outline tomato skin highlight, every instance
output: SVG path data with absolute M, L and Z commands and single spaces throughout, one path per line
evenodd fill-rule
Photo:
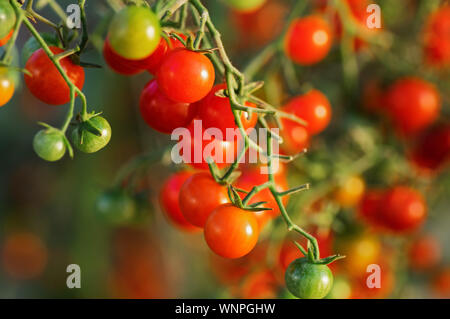
M 163 185 L 160 192 L 159 199 L 162 210 L 169 221 L 176 226 L 182 230 L 189 232 L 196 232 L 200 230 L 200 228 L 194 226 L 187 221 L 181 211 L 179 204 L 179 196 L 181 188 L 186 180 L 194 174 L 188 171 L 182 171 L 174 174 L 167 179 Z
M 285 44 L 285 51 L 288 57 L 298 64 L 303 65 L 311 65 L 319 62 L 327 56 L 332 46 L 332 31 L 327 21 L 319 16 L 310 16 L 296 19 L 292 22 L 286 35 Z
M 31 74 L 31 76 L 27 74 L 24 75 L 25 82 L 28 88 L 33 95 L 44 103 L 52 105 L 60 105 L 68 103 L 70 100 L 70 91 L 69 87 L 62 76 L 52 62 L 43 49 L 39 49 L 32 54 L 25 67 Z M 85 73 L 82 67 L 74 64 L 68 56 L 60 60 L 60 64 L 72 83 L 76 85 L 81 90 L 83 87 L 85 79 Z M 57 47 L 49 47 L 53 54 L 58 54 L 64 51 Z
M 286 285 L 289 291 L 298 298 L 305 299 L 321 299 L 328 295 L 333 285 L 333 276 L 330 269 L 327 265 L 313 264 L 306 258 L 299 258 L 292 262 L 288 267 L 285 274 Z
M 332 109 L 329 101 L 323 93 L 317 90 L 312 90 L 305 94 L 292 99 L 281 109 L 284 111 L 295 115 L 301 119 L 305 120 L 308 125 L 304 127 L 310 135 L 316 135 L 322 132 L 330 123 L 332 114 Z M 290 122 L 292 125 L 301 126 L 301 125 L 290 120 L 284 119 L 284 122 Z
M 442 105 L 440 94 L 433 84 L 416 77 L 406 77 L 398 80 L 389 87 L 386 96 L 386 101 L 389 113 L 396 129 L 400 135 L 407 137 L 416 134 L 426 128 L 436 120 L 439 114 Z
M 213 252 L 223 257 L 232 259 L 242 257 L 248 254 L 255 246 L 258 240 L 259 232 L 258 224 L 254 216 L 251 212 L 236 207 L 231 204 L 226 204 L 218 207 L 211 213 L 206 222 L 204 232 L 206 242 Z
M 204 227 L 207 219 L 214 209 L 221 205 L 229 202 L 227 188 L 217 183 L 209 173 L 205 172 L 201 172 L 195 174 L 188 178 L 181 188 L 179 198 L 179 203 L 181 211 L 186 220 L 193 225 L 202 228 Z
M 159 89 L 158 84 L 155 80 L 151 80 L 142 91 L 140 99 L 140 111 L 143 118 L 148 125 L 159 132 L 167 134 L 171 134 L 174 129 L 187 126 L 190 124 L 196 113 L 196 105 L 192 104 L 172 101 Z
M 172 51 L 164 57 L 162 61 L 156 77 L 160 88 L 171 100 L 179 102 L 190 103 L 197 102 L 206 96 L 213 87 L 215 76 L 214 68 L 211 62 L 205 55 L 185 49 L 181 48 Z
M 234 137 L 227 137 L 227 129 L 232 129 L 234 133 L 238 128 L 236 124 L 230 103 L 229 98 L 219 97 L 215 95 L 219 90 L 223 90 L 227 88 L 226 84 L 220 84 L 213 87 L 206 97 L 197 103 L 198 107 L 198 117 L 202 120 L 202 124 L 205 129 L 216 128 L 221 131 L 223 138 L 222 140 L 232 140 Z M 245 113 L 246 112 L 242 112 L 240 118 L 245 131 L 255 126 L 258 118 L 256 113 L 252 113 L 249 119 Z M 251 107 L 257 107 L 252 103 L 246 102 L 245 105 Z
M 427 208 L 425 200 L 420 193 L 410 187 L 402 186 L 397 186 L 388 191 L 383 198 L 383 206 L 380 212 L 383 224 L 390 230 L 396 232 L 407 232 L 415 230 L 423 224 L 427 215 Z
M 113 18 L 110 25 L 108 33 L 108 37 L 112 48 L 117 54 L 126 59 L 133 60 L 140 60 L 146 58 L 155 51 L 159 43 L 160 39 L 161 28 L 158 19 L 154 13 L 147 7 L 127 6 L 116 14 Z

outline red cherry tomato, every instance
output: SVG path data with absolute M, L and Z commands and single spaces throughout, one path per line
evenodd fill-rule
M 415 230 L 424 223 L 427 213 L 427 208 L 426 203 L 421 194 L 412 188 L 403 186 L 397 186 L 388 191 L 383 197 L 380 209 L 380 216 L 383 223 L 388 229 L 397 232 L 403 232 Z
M 165 56 L 157 73 L 157 80 L 160 87 L 165 94 L 171 99 L 178 102 L 192 103 L 200 100 L 206 96 L 213 87 L 215 76 L 214 68 L 210 60 L 203 54 L 180 48 L 172 51 Z
M 0 47 L 4 45 L 9 41 L 12 36 L 14 32 L 14 30 L 11 30 L 4 38 L 0 39 Z
M 68 103 L 70 100 L 70 91 L 69 87 L 57 69 L 42 48 L 33 53 L 27 62 L 25 67 L 31 75 L 25 74 L 25 83 L 32 94 L 37 98 L 47 104 L 54 105 L 60 105 Z M 70 80 L 80 89 L 83 87 L 85 78 L 84 69 L 71 61 L 69 57 L 67 57 L 60 60 L 60 64 Z M 55 55 L 64 51 L 57 47 L 50 47 L 50 49 Z
M 251 204 L 259 202 L 267 202 L 261 207 L 270 208 L 272 209 L 254 213 L 260 226 L 261 230 L 267 222 L 272 218 L 277 216 L 280 214 L 280 210 L 269 189 L 264 189 L 253 196 L 248 204 Z M 235 183 L 236 187 L 249 192 L 253 187 L 264 183 L 268 181 L 268 175 L 261 172 L 262 166 L 247 166 L 242 170 L 242 174 Z M 286 191 L 288 188 L 285 167 L 280 163 L 279 171 L 274 174 L 275 181 L 278 191 Z M 288 197 L 283 197 L 283 201 L 284 205 L 287 205 Z M 240 196 L 242 199 L 247 195 L 240 192 Z
M 183 137 L 181 136 L 179 141 L 183 146 L 184 149 L 181 151 L 181 155 L 184 162 L 194 168 L 203 170 L 208 169 L 207 159 L 209 155 L 216 163 L 219 168 L 223 168 L 232 163 L 236 157 L 241 146 L 241 139 L 234 141 L 222 141 L 210 136 L 201 128 L 197 133 L 194 128 L 196 120 L 188 126 L 189 132 L 189 136 Z M 188 139 L 185 142 L 184 138 Z
M 450 162 L 450 124 L 442 124 L 425 133 L 414 147 L 410 157 L 412 162 L 419 170 L 419 171 L 427 174 L 431 173 L 435 173 L 445 166 L 446 164 Z
M 187 179 L 192 176 L 193 173 L 187 171 L 183 171 L 174 174 L 165 182 L 161 190 L 159 197 L 162 209 L 169 221 L 181 229 L 186 231 L 191 232 L 199 231 L 200 229 L 194 226 L 188 222 L 183 215 L 179 206 L 179 196 L 180 190 L 182 186 Z
M 275 274 L 270 270 L 264 269 L 256 272 L 247 277 L 244 282 L 241 289 L 241 298 L 246 299 L 273 299 L 277 298 L 277 291 L 279 287 Z
M 425 235 L 415 239 L 410 245 L 408 252 L 408 258 L 410 267 L 415 270 L 421 271 L 430 269 L 438 264 L 441 258 L 441 248 L 439 243 L 436 238 L 430 235 Z
M 217 91 L 226 89 L 226 84 L 221 84 L 215 86 L 205 98 L 198 102 L 198 115 L 205 129 L 215 128 L 219 129 L 223 137 L 223 140 L 233 140 L 234 136 L 227 137 L 227 128 L 231 129 L 239 135 L 237 124 L 236 126 L 230 103 L 228 98 L 219 97 L 215 95 Z M 247 130 L 255 126 L 258 118 L 256 112 L 250 115 L 245 112 L 241 112 L 240 118 L 242 122 L 244 129 Z M 252 103 L 248 102 L 244 105 L 251 107 L 257 107 Z
M 409 136 L 418 132 L 424 129 L 434 122 L 438 116 L 441 106 L 441 98 L 437 90 L 434 85 L 419 78 L 411 77 L 406 77 L 395 82 L 388 90 L 386 98 L 387 107 L 397 131 L 404 136 Z
M 109 67 L 119 74 L 126 75 L 132 75 L 137 74 L 143 71 L 140 64 L 139 65 L 140 60 L 129 60 L 122 57 L 113 51 L 111 47 L 108 39 L 105 39 L 104 43 L 103 52 L 103 56 Z M 160 41 L 164 41 L 163 39 Z
M 380 190 L 371 189 L 366 191 L 360 201 L 357 209 L 358 217 L 370 225 L 377 228 L 381 226 L 380 215 L 381 201 L 383 197 L 384 192 Z
M 217 183 L 209 173 L 205 172 L 201 172 L 195 174 L 188 178 L 181 188 L 179 198 L 179 203 L 181 211 L 188 222 L 196 226 L 203 228 L 209 215 L 219 206 L 229 202 L 228 193 L 226 187 Z
M 140 111 L 143 118 L 148 125 L 157 131 L 168 134 L 172 133 L 173 130 L 180 127 L 185 127 L 189 125 L 194 117 L 196 112 L 195 105 L 187 103 L 175 102 L 166 97 L 159 89 L 156 80 L 151 80 L 145 87 L 141 94 L 140 101 Z
M 225 258 L 238 258 L 246 255 L 254 248 L 257 242 L 259 234 L 259 229 L 258 224 L 253 214 L 249 211 L 244 210 L 230 204 L 226 204 L 218 207 L 211 213 L 206 222 L 204 232 L 205 240 L 212 251 Z
M 282 108 L 285 112 L 294 114 L 298 117 L 306 121 L 307 123 L 306 129 L 310 135 L 316 135 L 323 131 L 328 125 L 331 119 L 332 111 L 331 106 L 326 96 L 318 90 L 312 90 L 305 94 L 292 99 Z M 292 122 L 298 126 L 301 125 L 289 120 L 284 120 L 287 121 Z
M 279 145 L 280 149 L 280 153 L 286 155 L 295 155 L 303 151 L 309 147 L 310 143 L 310 135 L 305 127 L 295 122 L 286 119 L 282 119 L 282 123 L 283 127 L 280 133 L 281 138 L 283 139 L 283 143 Z
M 424 39 L 424 48 L 426 61 L 432 65 L 445 67 L 450 65 L 450 5 L 444 5 L 431 15 L 426 23 Z
M 146 70 L 152 74 L 156 74 L 161 64 L 164 57 L 170 52 L 175 49 L 180 48 L 184 48 L 184 45 L 178 39 L 171 37 L 168 42 L 162 38 L 156 50 L 151 55 L 151 56 L 146 59 L 144 64 Z M 183 39 L 185 40 L 188 38 L 183 34 L 176 33 Z
M 287 33 L 285 41 L 285 49 L 287 56 L 300 65 L 312 65 L 324 59 L 329 53 L 332 43 L 332 33 L 331 28 L 326 20 L 319 16 L 307 16 L 309 17 L 299 18 L 292 22 Z
M 433 293 L 439 297 L 444 298 L 450 298 L 450 268 L 448 267 L 438 272 L 434 277 L 432 281 L 432 287 Z

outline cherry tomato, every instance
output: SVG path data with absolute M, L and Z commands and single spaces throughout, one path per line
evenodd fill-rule
M 411 77 L 407 77 L 399 80 L 392 84 L 388 90 L 386 98 L 387 107 L 397 131 L 404 136 L 408 136 L 417 133 L 432 124 L 438 117 L 441 106 L 441 97 L 434 85 L 419 78 Z
M 141 65 L 142 60 L 130 60 L 122 57 L 116 53 L 112 49 L 108 38 L 104 40 L 103 52 L 103 56 L 109 67 L 116 72 L 123 75 L 132 75 L 137 74 L 144 71 Z M 160 41 L 164 41 L 163 39 Z
M 382 223 L 380 219 L 380 212 L 382 201 L 384 194 L 383 190 L 371 189 L 365 192 L 360 201 L 358 207 L 357 211 L 358 217 L 364 221 L 372 226 L 376 227 L 380 227 Z
M 153 74 L 155 74 L 164 56 L 172 49 L 183 47 L 183 44 L 178 40 L 174 38 L 170 38 L 170 44 L 163 38 L 161 38 L 157 48 L 155 50 L 150 56 L 140 60 L 131 60 L 122 57 L 113 50 L 108 39 L 105 40 L 103 50 L 103 56 L 108 65 L 117 73 L 125 75 L 134 75 L 146 70 Z M 186 38 L 184 35 L 180 34 L 181 38 Z
M 221 84 L 213 87 L 210 93 L 203 99 L 197 103 L 198 107 L 198 115 L 205 129 L 212 129 L 214 128 L 220 130 L 223 137 L 222 140 L 233 140 L 234 134 L 231 136 L 227 136 L 227 128 L 232 133 L 236 132 L 240 137 L 240 134 L 234 118 L 230 103 L 229 98 L 219 97 L 214 94 L 220 90 L 227 89 L 226 84 Z M 241 112 L 240 118 L 242 122 L 243 127 L 246 131 L 251 128 L 253 128 L 256 124 L 258 117 L 256 113 L 249 114 L 246 112 Z M 257 107 L 252 103 L 248 102 L 244 105 L 251 107 Z
M 39 49 L 32 54 L 25 67 L 32 75 L 25 74 L 25 83 L 32 94 L 37 98 L 47 104 L 54 105 L 60 105 L 68 103 L 70 100 L 70 91 L 69 87 L 62 76 L 52 62 L 48 57 L 43 49 Z M 83 87 L 85 78 L 84 68 L 75 64 L 67 57 L 60 60 L 60 64 L 70 80 L 80 89 Z M 50 47 L 50 49 L 55 55 L 64 51 L 57 47 Z
M 268 245 L 265 241 L 257 244 L 253 250 L 248 254 L 240 258 L 232 259 L 224 258 L 212 253 L 210 258 L 212 269 L 217 278 L 223 283 L 229 285 L 237 284 L 239 282 L 247 275 L 253 271 L 261 268 L 261 265 L 264 265 L 267 255 Z
M 234 141 L 221 141 L 207 134 L 202 128 L 197 132 L 195 131 L 195 127 L 194 123 L 198 121 L 196 120 L 188 126 L 189 136 L 180 136 L 179 142 L 183 148 L 180 153 L 184 163 L 189 165 L 196 169 L 204 170 L 208 169 L 207 159 L 210 157 L 214 160 L 219 168 L 223 168 L 233 162 L 236 157 L 241 146 L 241 139 Z
M 424 235 L 415 239 L 410 245 L 408 252 L 408 259 L 410 267 L 415 270 L 421 271 L 430 269 L 438 264 L 441 258 L 441 248 L 439 243 L 437 239 L 430 235 Z
M 8 69 L 4 67 L 0 67 L 0 107 L 3 106 L 8 103 L 11 99 L 14 93 L 15 87 L 13 80 L 9 74 L 9 73 Z
M 73 130 L 72 135 L 72 141 L 75 146 L 81 151 L 85 153 L 93 153 L 98 151 L 106 146 L 109 142 L 111 138 L 111 128 L 107 120 L 100 116 L 95 116 L 86 121 L 81 123 Z M 92 130 L 95 128 L 100 132 L 100 136 L 96 135 Z
M 66 151 L 66 147 L 63 134 L 55 130 L 49 129 L 38 131 L 38 133 L 34 136 L 33 145 L 34 150 L 38 156 L 47 161 L 51 162 L 60 160 L 64 155 Z
M 258 224 L 253 214 L 249 211 L 244 210 L 230 204 L 226 204 L 217 207 L 210 215 L 207 220 L 205 225 L 204 232 L 205 240 L 212 251 L 225 258 L 238 258 L 246 255 L 254 248 L 258 240 L 259 232 Z
M 0 39 L 2 39 L 6 37 L 10 34 L 11 34 L 12 30 L 15 25 L 16 21 L 16 17 L 15 12 L 9 1 L 0 1 Z
M 280 153 L 286 155 L 295 155 L 302 152 L 309 147 L 310 143 L 310 135 L 305 127 L 295 122 L 286 119 L 282 119 L 282 123 L 283 127 L 280 131 L 280 135 L 284 142 L 280 146 Z
M 311 65 L 319 62 L 325 58 L 328 54 L 332 45 L 332 32 L 331 28 L 326 20 L 319 16 L 307 16 L 307 17 L 295 19 L 291 24 L 286 35 L 285 44 L 285 51 L 288 57 L 300 65 Z
M 181 211 L 179 204 L 179 196 L 181 188 L 184 183 L 187 179 L 193 175 L 193 173 L 188 171 L 182 171 L 172 175 L 164 184 L 160 192 L 159 199 L 162 210 L 169 221 L 184 231 L 193 232 L 200 230 L 200 229 L 194 226 L 187 221 Z
M 334 196 L 336 201 L 343 207 L 353 207 L 358 204 L 364 193 L 365 187 L 365 182 L 361 177 L 357 176 L 351 176 L 342 182 L 339 186 L 335 192 Z
M 267 269 L 263 269 L 252 274 L 246 278 L 241 289 L 241 298 L 246 299 L 275 299 L 277 296 L 278 284 L 275 276 L 273 272 Z
M 171 134 L 174 129 L 181 127 L 185 127 L 189 125 L 194 117 L 196 112 L 196 105 L 187 103 L 175 102 L 166 97 L 166 96 L 159 88 L 156 80 L 151 80 L 145 87 L 141 94 L 140 103 L 140 111 L 143 118 L 148 125 L 154 129 L 162 133 Z
M 166 55 L 162 61 L 156 77 L 160 88 L 171 100 L 179 102 L 190 103 L 197 102 L 206 96 L 213 87 L 215 76 L 214 68 L 210 60 L 203 54 L 181 48 L 172 51 Z
M 251 12 L 256 10 L 260 8 L 264 4 L 266 0 L 249 0 L 245 1 L 237 0 L 225 0 L 225 3 L 235 10 L 241 12 Z
M 135 217 L 136 213 L 136 206 L 134 201 L 124 190 L 120 189 L 113 189 L 103 193 L 97 200 L 96 205 L 96 211 L 99 217 L 108 222 L 115 224 L 120 224 L 127 223 Z
M 333 286 L 330 292 L 327 296 L 326 298 L 329 299 L 349 299 L 352 295 L 352 287 L 351 283 L 346 277 L 342 276 L 337 276 L 334 280 Z
M 239 34 L 239 48 L 243 48 L 255 46 L 260 46 L 267 43 L 281 33 L 284 19 L 289 10 L 283 1 L 273 0 L 268 0 L 263 6 L 256 10 L 248 12 L 244 12 L 233 10 L 230 11 L 230 17 L 232 24 L 238 28 Z
M 14 32 L 14 30 L 11 30 L 5 37 L 1 38 L 0 39 L 0 47 L 1 47 L 7 43 L 8 43 L 8 42 L 11 38 Z
M 435 274 L 433 279 L 432 280 L 432 289 L 435 295 L 442 298 L 450 298 L 450 268 L 448 267 L 444 269 L 443 269 L 436 274 Z
M 327 265 L 315 264 L 311 262 L 306 258 L 299 258 L 292 262 L 287 269 L 285 275 L 286 286 L 291 293 L 298 298 L 305 299 L 321 299 L 327 296 L 333 285 L 333 276 L 331 271 Z
M 47 266 L 48 258 L 48 250 L 41 238 L 40 238 L 34 234 L 26 232 L 20 232 L 9 235 L 5 238 L 2 250 L 2 258 L 3 270 L 11 277 L 15 279 L 28 280 L 33 279 L 41 275 Z
M 196 226 L 203 228 L 209 215 L 220 205 L 229 202 L 228 193 L 226 187 L 217 183 L 209 173 L 205 172 L 199 172 L 188 178 L 181 188 L 179 198 L 179 203 L 181 211 L 188 222 Z
M 371 273 L 370 272 L 366 272 L 357 277 L 353 278 L 352 283 L 352 288 L 351 299 L 384 299 L 389 297 L 395 287 L 395 275 L 389 260 L 381 258 L 373 263 L 380 267 L 380 288 L 374 287 L 370 288 L 367 283 L 368 277 Z
M 425 27 L 424 42 L 424 50 L 426 61 L 430 64 L 436 66 L 441 66 L 445 67 L 450 65 L 450 22 L 450 5 L 444 5 L 433 13 L 428 19 Z
M 427 173 L 435 173 L 445 166 L 446 164 L 450 162 L 450 124 L 441 124 L 426 132 L 419 140 L 412 150 L 410 157 L 413 164 L 418 168 L 420 172 Z
M 354 277 L 361 276 L 367 274 L 366 270 L 368 265 L 376 263 L 380 258 L 382 250 L 382 245 L 378 238 L 372 234 L 364 233 L 365 234 L 360 234 L 343 239 L 338 244 L 337 251 L 338 251 L 347 257 L 342 261 L 342 265 L 348 275 Z
M 109 27 L 108 36 L 112 49 L 119 55 L 124 58 L 131 60 L 140 60 L 145 58 L 152 54 L 156 49 L 160 41 L 161 28 L 157 16 L 147 7 L 127 6 L 114 16 Z
M 332 110 L 329 102 L 326 96 L 318 90 L 312 90 L 305 94 L 292 99 L 282 108 L 285 112 L 294 114 L 298 117 L 306 121 L 307 123 L 306 129 L 310 135 L 316 135 L 323 131 L 328 125 L 331 119 Z M 285 122 L 292 122 L 298 126 L 301 126 L 295 122 L 286 119 Z
M 272 209 L 254 213 L 260 226 L 261 230 L 267 222 L 272 218 L 277 216 L 280 214 L 280 210 L 269 189 L 264 189 L 253 196 L 248 204 L 251 204 L 259 202 L 267 202 L 261 207 L 270 208 Z M 240 189 L 250 192 L 253 187 L 264 183 L 268 181 L 268 175 L 263 173 L 261 170 L 265 168 L 261 165 L 256 166 L 247 166 L 242 170 L 242 174 L 235 183 L 235 186 Z M 285 168 L 280 162 L 280 168 L 274 175 L 276 186 L 278 191 L 286 191 L 288 187 Z M 288 197 L 284 196 L 283 199 L 283 204 L 287 206 Z M 243 193 L 239 193 L 242 199 L 247 195 Z
M 367 82 L 364 86 L 362 100 L 363 98 L 363 105 L 369 112 L 378 113 L 384 113 L 386 108 L 385 97 L 385 91 L 378 79 L 374 79 Z
M 417 191 L 409 187 L 403 186 L 396 186 L 388 191 L 383 197 L 380 214 L 383 224 L 390 230 L 397 232 L 403 232 L 415 230 L 424 223 L 427 213 L 427 208 L 426 203 L 422 195 Z

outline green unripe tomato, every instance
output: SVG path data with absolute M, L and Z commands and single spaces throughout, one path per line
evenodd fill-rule
M 149 8 L 133 6 L 128 6 L 116 14 L 113 18 L 109 27 L 108 38 L 111 46 L 114 52 L 126 59 L 135 60 L 139 60 L 147 57 L 155 51 L 160 41 L 160 36 L 161 30 L 159 22 L 155 14 Z
M 321 299 L 327 296 L 333 285 L 333 276 L 331 271 L 327 265 L 314 264 L 306 258 L 300 258 L 293 261 L 288 267 L 285 274 L 285 279 L 288 290 L 295 296 L 302 299 Z
M 134 201 L 124 190 L 118 189 L 115 189 L 104 192 L 97 200 L 96 205 L 96 211 L 101 218 L 113 224 L 119 224 L 126 223 L 132 220 L 136 213 L 136 206 Z
M 266 1 L 267 0 L 224 0 L 226 4 L 233 8 L 234 10 L 243 12 L 247 12 L 254 11 L 260 8 Z
M 16 22 L 16 17 L 15 12 L 11 5 L 10 5 L 9 1 L 1 0 L 0 3 L 0 39 L 4 38 L 10 33 L 14 26 Z
M 111 128 L 107 120 L 100 116 L 95 116 L 86 121 L 81 123 L 76 127 L 72 133 L 72 141 L 76 148 L 81 151 L 85 153 L 93 153 L 98 151 L 106 146 L 109 142 L 111 138 Z M 99 136 L 95 134 L 96 129 L 101 135 Z
M 30 37 L 26 42 L 23 47 L 22 52 L 22 60 L 25 64 L 26 63 L 32 54 L 36 51 L 41 48 L 41 46 L 35 37 Z M 62 48 L 60 41 L 57 35 L 52 34 L 48 33 L 40 33 L 41 36 L 47 44 L 49 46 L 53 46 Z
M 66 151 L 66 147 L 63 134 L 56 130 L 50 129 L 46 129 L 38 132 L 35 136 L 33 142 L 33 146 L 34 150 L 38 156 L 47 161 L 53 162 L 61 159 L 64 155 Z

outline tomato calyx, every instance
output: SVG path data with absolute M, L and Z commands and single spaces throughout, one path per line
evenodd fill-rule
M 296 246 L 310 263 L 320 265 L 328 265 L 338 260 L 345 258 L 346 256 L 341 255 L 337 254 L 329 256 L 324 258 L 316 257 L 311 246 L 310 242 L 308 240 L 308 245 L 307 252 L 301 244 L 296 241 L 292 241 Z M 317 254 L 319 254 L 318 251 Z
M 264 201 L 263 201 L 250 204 L 244 204 L 241 198 L 238 193 L 240 192 L 247 193 L 246 191 L 239 189 L 237 189 L 230 184 L 228 186 L 228 195 L 230 200 L 233 205 L 241 209 L 254 212 L 259 212 L 263 211 L 272 210 L 272 208 L 264 207 L 260 207 L 263 205 L 268 203 Z

